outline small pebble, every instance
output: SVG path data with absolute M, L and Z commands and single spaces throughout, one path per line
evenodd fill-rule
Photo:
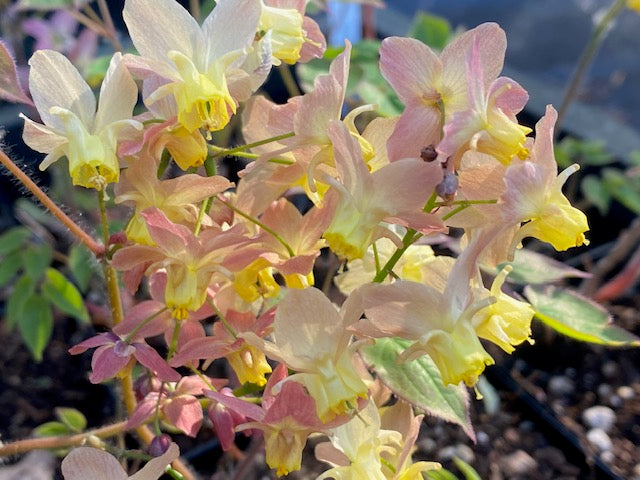
M 523 476 L 535 470 L 537 466 L 536 460 L 523 450 L 518 450 L 504 457 L 500 461 L 500 465 L 502 472 L 506 477 Z
M 437 446 L 437 443 L 432 438 L 426 437 L 418 441 L 419 447 L 419 448 L 425 452 L 425 453 L 430 454 L 434 452 Z
M 606 463 L 610 464 L 614 462 L 615 460 L 615 456 L 613 452 L 611 451 L 604 451 L 600 456 L 601 460 Z
M 612 388 L 609 384 L 605 383 L 603 383 L 598 386 L 597 393 L 601 400 L 608 400 L 612 393 Z
M 634 389 L 629 386 L 622 386 L 618 388 L 616 392 L 619 397 L 624 400 L 628 400 L 634 398 L 635 394 Z
M 476 435 L 476 438 L 478 445 L 485 446 L 483 445 L 488 445 L 490 441 L 490 437 L 486 432 L 479 430 Z
M 554 376 L 550 379 L 548 386 L 550 393 L 560 396 L 561 395 L 568 395 L 574 391 L 574 384 L 571 379 L 567 377 L 562 375 Z
M 616 421 L 616 414 L 611 408 L 599 405 L 588 408 L 582 413 L 582 419 L 585 425 L 590 429 L 598 428 L 606 432 L 610 431 Z
M 475 455 L 472 449 L 466 445 L 462 444 L 457 444 L 454 446 L 448 446 L 441 449 L 437 457 L 442 461 L 446 461 L 451 460 L 454 456 L 459 458 L 465 462 L 470 464 L 475 461 Z
M 609 379 L 613 379 L 617 377 L 619 372 L 619 368 L 617 363 L 612 361 L 607 361 L 602 365 L 601 370 L 602 374 L 607 378 Z
M 532 421 L 528 420 L 524 420 L 519 424 L 518 428 L 523 432 L 530 432 L 534 431 L 535 427 L 535 425 Z
M 610 438 L 607 433 L 603 429 L 595 428 L 588 431 L 586 436 L 588 441 L 601 452 L 603 452 L 611 450 L 613 446 Z
M 620 396 L 616 395 L 612 395 L 609 400 L 609 404 L 614 408 L 618 408 L 622 406 L 623 402 L 623 401 Z

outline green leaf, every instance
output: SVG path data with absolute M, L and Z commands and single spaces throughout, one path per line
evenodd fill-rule
M 441 17 L 422 12 L 420 12 L 415 17 L 412 25 L 407 36 L 420 40 L 428 46 L 441 51 L 448 43 L 451 33 L 451 26 L 447 20 Z
M 32 431 L 36 437 L 44 437 L 57 436 L 68 435 L 75 432 L 70 430 L 68 426 L 63 423 L 56 421 L 51 421 L 38 426 Z
M 81 412 L 76 409 L 72 408 L 60 407 L 55 408 L 56 417 L 65 425 L 66 425 L 71 432 L 79 433 L 83 431 L 87 427 L 87 422 L 85 416 Z
M 23 227 L 13 227 L 1 235 L 0 236 L 0 255 L 6 255 L 15 251 L 22 247 L 22 246 L 29 238 L 31 234 L 27 228 Z
M 63 312 L 82 322 L 89 322 L 89 315 L 83 302 L 83 299 L 80 293 L 72 283 L 63 275 L 58 271 L 52 268 L 46 269 L 45 279 L 41 288 L 43 296 L 47 298 L 53 305 Z
M 606 215 L 610 207 L 611 201 L 612 200 L 611 195 L 599 177 L 591 174 L 584 177 L 581 183 L 581 190 L 586 199 L 597 208 L 602 215 Z
M 22 251 L 22 259 L 26 274 L 35 279 L 37 279 L 41 277 L 49 266 L 52 260 L 53 252 L 52 248 L 46 244 L 41 244 L 39 245 L 30 245 Z
M 615 347 L 635 347 L 640 346 L 640 338 L 612 324 L 612 319 L 606 310 L 596 303 L 573 292 L 551 286 L 544 288 L 540 286 L 527 286 L 524 291 L 525 295 L 536 312 L 536 317 L 546 324 L 560 333 L 577 340 Z
M 88 2 L 87 1 L 71 0 L 19 0 L 18 5 L 18 9 L 23 10 L 36 10 L 45 11 L 63 9 L 74 7 L 78 7 Z
M 603 181 L 608 193 L 620 203 L 633 212 L 640 214 L 640 179 L 626 176 L 623 172 L 617 169 L 608 168 L 603 170 Z
M 77 244 L 70 249 L 69 256 L 68 266 L 74 279 L 82 292 L 86 292 L 94 272 L 93 268 L 94 258 L 88 249 L 83 245 Z
M 6 308 L 7 327 L 11 330 L 14 326 L 18 324 L 23 315 L 24 304 L 32 296 L 35 289 L 35 280 L 27 275 L 22 275 L 17 281 L 10 296 L 7 301 Z
M 90 86 L 94 88 L 98 87 L 102 82 L 110 65 L 111 55 L 104 55 L 93 59 L 84 72 L 85 79 Z
M 429 356 L 422 356 L 415 360 L 401 364 L 396 363 L 398 354 L 408 347 L 412 342 L 398 338 L 382 338 L 376 340 L 375 345 L 363 348 L 362 353 L 365 362 L 376 372 L 379 377 L 394 393 L 430 414 L 460 425 L 470 438 L 475 438 L 469 415 L 468 407 L 469 401 L 467 390 L 464 386 L 444 386 L 438 369 Z
M 3 287 L 9 283 L 15 276 L 18 272 L 22 266 L 22 257 L 20 251 L 14 251 L 6 256 L 0 262 L 0 287 Z
M 376 111 L 383 116 L 394 116 L 398 115 L 402 112 L 403 108 L 401 103 L 388 86 L 375 84 L 367 81 L 363 81 L 358 84 L 357 90 L 364 103 L 369 104 L 374 104 L 378 107 Z
M 456 476 L 452 473 L 444 468 L 438 468 L 440 469 L 431 470 L 424 472 L 425 477 L 430 480 L 458 480 Z
M 459 457 L 455 456 L 452 458 L 454 463 L 464 476 L 466 480 L 482 480 L 480 476 L 475 469 Z
M 42 297 L 38 295 L 33 295 L 26 300 L 23 306 L 22 315 L 18 322 L 18 328 L 23 339 L 26 345 L 31 352 L 36 362 L 41 362 L 43 352 L 50 340 L 53 329 L 53 319 L 49 303 Z
M 523 248 L 516 251 L 512 262 L 504 263 L 499 265 L 497 270 L 500 271 L 504 266 L 508 264 L 512 265 L 513 270 L 507 278 L 509 282 L 523 285 L 534 284 L 551 283 L 566 278 L 589 278 L 590 274 L 576 269 L 543 255 Z

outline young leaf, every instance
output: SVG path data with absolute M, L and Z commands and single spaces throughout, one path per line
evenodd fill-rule
M 423 356 L 413 361 L 397 364 L 398 354 L 408 347 L 412 342 L 398 338 L 382 338 L 377 340 L 374 346 L 362 348 L 362 354 L 365 361 L 377 374 L 381 379 L 395 394 L 428 413 L 460 425 L 470 438 L 476 439 L 469 416 L 468 405 L 469 401 L 467 390 L 462 386 L 445 386 L 437 368 L 429 356 Z
M 51 421 L 38 426 L 33 430 L 33 434 L 37 437 L 59 436 L 64 435 L 68 435 L 75 432 L 70 430 L 68 426 L 60 422 L 56 421 Z
M 35 280 L 25 274 L 18 279 L 10 296 L 7 301 L 6 308 L 7 327 L 11 330 L 14 326 L 18 324 L 23 315 L 24 304 L 32 296 L 35 289 Z
M 89 316 L 80 293 L 72 283 L 63 275 L 58 271 L 52 268 L 47 268 L 45 275 L 45 279 L 41 288 L 43 296 L 49 300 L 53 305 L 63 312 L 82 322 L 89 322 Z
M 22 259 L 25 269 L 25 273 L 35 279 L 39 279 L 44 273 L 47 268 L 50 264 L 53 256 L 53 250 L 49 245 L 45 244 L 39 245 L 30 245 L 22 251 Z
M 3 258 L 0 262 L 0 287 L 3 287 L 9 283 L 15 276 L 18 272 L 22 265 L 22 257 L 20 252 L 13 252 Z
M 81 412 L 76 409 L 72 408 L 60 407 L 55 408 L 56 417 L 72 432 L 78 433 L 82 432 L 86 428 L 87 424 L 86 418 Z
M 407 36 L 420 40 L 428 46 L 437 50 L 442 50 L 448 43 L 451 33 L 451 27 L 448 21 L 441 17 L 421 12 L 415 16 L 412 25 Z
M 514 268 L 507 278 L 509 282 L 523 285 L 534 284 L 552 283 L 565 278 L 588 278 L 590 274 L 576 269 L 538 253 L 523 248 L 515 251 L 514 261 L 508 263 Z M 498 271 L 502 269 L 507 263 L 498 265 Z
M 431 470 L 424 472 L 424 474 L 428 480 L 459 480 L 454 474 L 447 470 L 443 468 L 438 468 L 440 469 Z
M 4 43 L 0 40 L 0 98 L 10 102 L 22 103 L 34 105 L 22 88 L 18 79 L 16 65 L 14 60 Z
M 466 480 L 482 480 L 480 476 L 475 469 L 459 457 L 455 456 L 452 459 L 457 468 L 461 471 L 464 476 Z
M 80 2 L 76 0 L 19 0 L 18 5 L 18 9 L 23 10 L 36 10 L 45 11 L 56 10 L 66 8 L 78 7 L 87 2 Z
M 13 227 L 1 235 L 0 236 L 0 255 L 7 255 L 19 249 L 27 240 L 31 235 L 28 229 L 24 227 Z
M 23 339 L 26 345 L 31 352 L 33 357 L 36 362 L 42 361 L 44 348 L 48 345 L 53 329 L 53 319 L 49 303 L 42 297 L 38 295 L 33 295 L 25 301 L 22 310 L 22 315 L 18 322 L 18 328 Z
M 612 200 L 611 195 L 601 180 L 597 175 L 586 175 L 581 183 L 581 190 L 586 199 L 597 208 L 602 215 L 606 215 L 609 209 Z
M 550 286 L 544 288 L 540 286 L 527 286 L 524 291 L 525 295 L 536 312 L 536 317 L 546 324 L 560 333 L 580 341 L 595 343 L 615 347 L 635 347 L 640 346 L 640 338 L 618 327 L 611 324 L 611 316 L 602 307 L 588 299 L 570 291 Z
M 75 245 L 70 249 L 68 266 L 74 279 L 82 292 L 86 292 L 93 273 L 93 256 L 85 246 L 81 245 Z

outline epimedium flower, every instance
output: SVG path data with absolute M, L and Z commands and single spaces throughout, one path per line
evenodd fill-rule
M 405 106 L 404 110 L 388 143 L 389 157 L 392 162 L 401 158 L 418 156 L 422 147 L 429 145 L 435 145 L 439 142 L 443 125 L 442 116 L 446 123 L 455 112 L 463 111 L 468 106 L 468 79 L 466 69 L 467 54 L 475 38 L 479 43 L 479 61 L 482 65 L 482 77 L 473 80 L 483 84 L 487 89 L 498 76 L 502 69 L 506 47 L 506 38 L 503 30 L 496 23 L 485 23 L 457 37 L 439 55 L 418 40 L 408 38 L 390 37 L 383 40 L 380 51 L 380 70 L 385 79 L 389 82 Z
M 224 321 L 216 322 L 213 326 L 213 334 L 209 336 L 201 336 L 192 338 L 185 342 L 178 350 L 177 354 L 171 358 L 170 365 L 176 367 L 185 365 L 194 360 L 204 359 L 208 363 L 218 358 L 225 357 L 236 374 L 240 383 L 250 382 L 263 387 L 267 382 L 265 375 L 272 372 L 271 367 L 266 360 L 264 353 L 254 346 L 247 343 L 240 335 L 244 332 L 251 331 L 260 337 L 265 336 L 273 321 L 273 308 L 258 317 L 250 312 L 239 312 L 232 310 L 228 310 L 223 314 Z
M 377 275 L 377 270 L 385 264 L 397 249 L 397 245 L 388 238 L 381 238 L 375 242 L 375 253 L 373 245 L 369 247 L 362 259 L 351 260 L 348 264 L 348 270 L 338 274 L 334 279 L 335 284 L 344 295 L 348 295 L 357 288 L 371 281 Z M 429 263 L 435 259 L 433 249 L 428 245 L 417 245 L 413 244 L 408 247 L 394 268 L 394 273 L 401 279 L 419 282 L 424 282 L 424 272 L 429 269 Z M 384 282 L 392 282 L 388 275 Z
M 199 210 L 195 203 L 222 192 L 234 185 L 225 178 L 217 175 L 209 177 L 205 177 L 195 174 L 182 175 L 172 179 L 162 180 L 157 179 L 157 165 L 155 159 L 144 152 L 135 159 L 131 161 L 129 166 L 124 172 L 123 179 L 116 187 L 116 203 L 129 203 L 135 205 L 135 211 L 126 228 L 126 232 L 128 239 L 144 244 L 153 245 L 152 240 L 141 212 L 151 207 L 155 207 L 163 211 L 169 220 L 178 223 L 195 224 L 198 218 Z M 202 222 L 205 227 L 213 224 L 209 216 L 204 216 Z
M 491 295 L 497 301 L 477 312 L 472 318 L 472 322 L 479 337 L 486 339 L 497 345 L 507 353 L 511 353 L 515 350 L 514 346 L 521 344 L 526 340 L 532 343 L 531 334 L 531 321 L 535 312 L 529 304 L 515 299 L 500 290 L 513 267 L 507 265 L 500 272 L 493 281 L 490 291 L 480 293 L 481 296 Z
M 288 367 L 298 372 L 289 377 L 287 381 L 295 381 L 303 384 L 316 403 L 318 417 L 324 422 L 330 421 L 336 417 L 357 408 L 359 399 L 367 398 L 367 388 L 356 371 L 352 362 L 349 347 L 351 334 L 345 330 L 344 320 L 328 298 L 319 290 L 315 288 L 289 290 L 277 306 L 273 328 L 273 341 L 267 341 L 250 332 L 240 334 L 246 341 L 260 349 L 269 357 L 285 363 Z
M 30 91 L 44 125 L 36 123 L 21 114 L 25 121 L 23 139 L 31 148 L 47 155 L 39 167 L 43 170 L 63 156 L 68 157 L 69 171 L 74 185 L 101 190 L 109 183 L 118 181 L 120 172 L 117 154 L 118 143 L 132 131 L 143 129 L 142 125 L 131 118 L 133 108 L 137 101 L 137 88 L 123 62 L 120 53 L 114 54 L 101 87 L 97 110 L 94 94 L 68 59 L 59 53 L 49 50 L 36 51 L 29 62 L 31 68 L 29 78 Z
M 151 480 L 158 480 L 164 473 L 167 466 L 179 457 L 179 449 L 176 443 L 172 443 L 162 456 L 151 459 L 141 470 L 129 477 L 116 458 L 110 454 L 100 449 L 88 447 L 79 447 L 72 450 L 62 461 L 61 469 L 65 480 Z
M 326 46 L 326 41 L 316 22 L 312 19 L 304 15 L 306 4 L 306 0 L 261 0 L 261 12 L 258 29 L 258 36 L 270 32 L 269 39 L 273 65 L 278 65 L 282 62 L 289 64 L 294 64 L 298 62 L 305 62 L 313 58 L 321 58 Z
M 174 0 L 126 0 L 123 16 L 134 45 L 142 57 L 126 57 L 129 64 L 143 77 L 162 77 L 166 82 L 144 99 L 148 105 L 170 95 L 176 105 L 178 122 L 189 132 L 202 128 L 212 131 L 223 129 L 236 110 L 236 99 L 232 93 L 233 86 L 231 79 L 234 70 L 239 67 L 254 39 L 257 30 L 261 10 L 259 0 L 220 1 L 200 27 L 193 17 Z
M 134 358 L 164 381 L 176 381 L 180 380 L 180 374 L 168 366 L 162 358 L 153 348 L 137 338 L 127 341 L 110 332 L 96 335 L 72 347 L 69 352 L 73 355 L 82 353 L 88 349 L 98 347 L 92 356 L 92 372 L 89 378 L 92 383 L 100 383 L 115 376 L 124 369 L 128 367 Z
M 536 138 L 533 145 L 530 159 L 525 161 L 515 161 L 508 167 L 504 178 L 506 189 L 500 198 L 498 206 L 502 209 L 504 219 L 508 224 L 525 222 L 515 235 L 510 246 L 511 254 L 523 238 L 531 236 L 551 244 L 556 250 L 561 251 L 588 243 L 584 234 L 589 228 L 587 219 L 583 212 L 572 206 L 561 190 L 568 177 L 580 168 L 576 163 L 558 174 L 553 149 L 553 131 L 557 116 L 555 109 L 549 105 L 544 116 L 536 125 Z
M 367 316 L 348 328 L 355 333 L 373 338 L 388 337 L 400 337 L 414 342 L 397 358 L 401 362 L 410 361 L 424 355 L 429 355 L 439 369 L 444 384 L 457 384 L 463 381 L 468 386 L 474 386 L 486 366 L 495 362 L 482 346 L 471 322 L 473 315 L 496 300 L 491 297 L 474 301 L 470 286 L 471 279 L 475 277 L 477 270 L 477 258 L 499 229 L 491 229 L 475 237 L 455 262 L 445 284 L 441 285 L 437 276 L 427 284 L 401 280 L 390 285 L 372 284 L 364 285 L 350 295 L 343 306 L 350 318 L 358 318 L 361 311 Z
M 220 228 L 212 227 L 203 231 L 196 237 L 192 231 L 185 226 L 171 222 L 164 213 L 153 206 L 142 213 L 154 245 L 131 245 L 118 250 L 114 255 L 112 260 L 115 268 L 135 273 L 142 269 L 150 273 L 165 268 L 167 276 L 165 295 L 166 306 L 172 309 L 173 317 L 181 320 L 186 318 L 189 311 L 196 311 L 204 304 L 209 286 L 216 272 L 225 278 L 231 273 L 222 266 L 228 254 L 238 249 L 246 240 L 235 228 L 223 232 Z M 136 290 L 140 279 L 138 275 L 129 281 L 124 279 L 130 290 Z
M 382 236 L 397 238 L 389 229 L 379 225 L 383 221 L 411 227 L 426 234 L 446 229 L 435 216 L 421 211 L 427 200 L 442 177 L 442 168 L 434 162 L 428 163 L 416 158 L 409 158 L 398 160 L 370 173 L 363 158 L 359 143 L 341 122 L 331 121 L 328 129 L 335 151 L 335 159 L 339 180 L 329 178 L 325 179 L 331 186 L 325 197 L 326 204 L 323 208 L 335 208 L 332 222 L 326 230 L 324 236 L 332 250 L 338 255 L 349 260 L 362 258 L 371 243 Z
M 514 156 L 524 159 L 530 154 L 525 146 L 527 134 L 531 132 L 530 128 L 518 124 L 516 114 L 523 109 L 528 99 L 528 94 L 519 84 L 507 77 L 499 77 L 487 88 L 484 81 L 482 58 L 480 51 L 480 40 L 476 34 L 467 57 L 468 107 L 453 113 L 443 127 L 444 135 L 436 150 L 445 157 L 453 156 L 458 158 L 465 150 L 470 149 L 491 155 L 502 163 L 508 165 Z
M 205 391 L 205 395 L 223 405 L 228 409 L 252 421 L 247 421 L 236 427 L 236 430 L 245 431 L 249 429 L 262 430 L 265 441 L 266 461 L 268 466 L 275 469 L 278 477 L 300 469 L 302 454 L 307 438 L 311 434 L 329 428 L 317 417 L 315 399 L 307 393 L 301 384 L 294 381 L 287 381 L 277 388 L 279 382 L 286 378 L 286 365 L 280 364 L 269 379 L 262 398 L 262 407 L 220 392 Z

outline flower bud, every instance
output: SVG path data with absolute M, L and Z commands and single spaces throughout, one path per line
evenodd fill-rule
M 158 457 L 164 454 L 169 448 L 172 442 L 171 437 L 167 434 L 162 434 L 153 438 L 150 444 L 148 449 L 148 453 L 154 457 Z

